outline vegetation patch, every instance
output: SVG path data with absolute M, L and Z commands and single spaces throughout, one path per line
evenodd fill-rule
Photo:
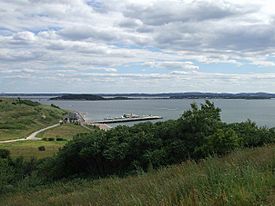
M 92 131 L 87 129 L 86 128 L 79 125 L 73 124 L 63 124 L 63 125 L 47 130 L 39 134 L 38 135 L 39 138 L 43 138 L 47 139 L 52 138 L 56 139 L 57 141 L 61 141 L 61 139 L 70 140 L 75 136 L 81 133 L 89 133 Z
M 167 167 L 157 170 L 135 176 L 130 176 L 125 178 L 111 177 L 99 180 L 83 179 L 74 179 L 56 182 L 41 186 L 33 187 L 29 186 L 40 181 L 36 179 L 28 179 L 20 183 L 12 192 L 0 195 L 0 200 L 2 204 L 7 206 L 12 205 L 33 205 L 37 206 L 56 205 L 79 205 L 83 206 L 96 205 L 116 205 L 127 206 L 150 205 L 154 206 L 165 205 L 200 205 L 204 206 L 213 205 L 221 206 L 242 205 L 272 205 L 271 202 L 275 197 L 271 187 L 275 187 L 274 176 L 275 163 L 274 165 L 275 145 L 271 145 L 262 148 L 244 149 L 233 153 L 222 158 L 208 158 L 199 162 L 191 161 L 187 161 L 181 164 Z
M 209 101 L 200 105 L 192 104 L 190 110 L 184 112 L 180 119 L 163 122 L 138 124 L 132 127 L 120 126 L 107 131 L 95 130 L 94 132 L 78 134 L 64 145 L 64 141 L 25 141 L 5 145 L 1 145 L 1 149 L 10 149 L 10 153 L 0 159 L 0 201 L 5 205 L 260 205 L 269 204 L 273 198 L 275 162 L 275 130 L 258 126 L 249 120 L 241 123 L 228 124 L 221 121 L 219 108 Z M 44 159 L 36 160 L 30 157 L 34 155 Z M 25 159 L 16 156 L 23 156 L 22 151 L 28 147 L 24 152 Z M 38 150 L 44 146 L 44 152 Z M 57 137 L 47 137 L 56 140 Z M 54 152 L 50 150 L 54 147 Z M 52 153 L 57 153 L 50 157 Z
M 29 160 L 33 158 L 40 159 L 53 156 L 53 155 L 57 153 L 60 148 L 64 146 L 66 142 L 62 141 L 53 141 L 49 142 L 47 141 L 20 141 L 18 142 L 0 144 L 0 150 L 3 149 L 8 150 L 12 159 L 16 159 L 17 158 L 22 157 L 27 160 Z M 45 151 L 43 152 L 39 152 L 38 147 L 43 146 L 45 147 Z
M 29 100 L 15 99 L 1 99 L 0 104 L 0 141 L 5 140 L 25 138 L 26 137 L 33 132 L 39 129 L 46 127 L 50 125 L 55 124 L 66 114 L 66 111 L 61 109 L 45 105 L 41 105 L 41 104 L 37 102 L 33 102 Z
M 251 121 L 241 123 L 227 124 L 221 121 L 220 114 L 220 109 L 215 107 L 213 103 L 207 101 L 199 107 L 193 103 L 191 109 L 187 111 L 177 120 L 172 120 L 164 122 L 152 123 L 142 123 L 131 127 L 125 126 L 119 126 L 108 131 L 97 130 L 92 133 L 80 134 L 71 141 L 70 141 L 52 158 L 45 162 L 43 166 L 45 172 L 41 171 L 43 176 L 53 180 L 75 176 L 84 176 L 103 177 L 111 175 L 125 176 L 126 175 L 147 172 L 150 168 L 154 169 L 168 165 L 180 163 L 189 159 L 198 160 L 214 155 L 222 156 L 229 153 L 234 150 L 240 148 L 261 146 L 275 142 L 275 130 L 266 128 L 259 127 Z

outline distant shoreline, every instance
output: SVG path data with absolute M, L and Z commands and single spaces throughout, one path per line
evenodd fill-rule
M 191 92 L 184 93 L 158 93 L 154 94 L 144 93 L 135 93 L 113 94 L 59 94 L 47 93 L 43 94 L 39 93 L 32 94 L 22 93 L 1 93 L 0 96 L 3 97 L 15 97 L 13 98 L 20 97 L 24 98 L 27 97 L 33 97 L 33 99 L 42 99 L 43 97 L 47 97 L 45 99 L 54 100 L 66 100 L 89 101 L 100 101 L 123 100 L 131 100 L 164 99 L 234 99 L 257 100 L 264 100 L 271 99 L 275 98 L 275 94 L 271 93 L 213 93 Z

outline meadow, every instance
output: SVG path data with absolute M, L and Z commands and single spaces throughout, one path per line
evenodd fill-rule
M 263 205 L 270 206 L 275 204 L 275 144 L 258 148 L 238 150 L 222 158 L 212 157 L 197 162 L 190 160 L 177 165 L 174 165 L 154 170 L 134 176 L 129 176 L 124 178 L 112 177 L 97 180 L 87 179 L 77 179 L 62 181 L 58 181 L 52 184 L 38 187 L 31 188 L 24 182 L 19 185 L 16 191 L 0 196 L 0 201 L 2 205 L 11 206 L 19 206 L 74 205 L 82 206 L 103 205 L 138 206 L 142 205 L 163 206 L 182 205 L 199 206 L 208 205 L 226 206 L 241 205 Z
M 53 105 L 44 105 L 27 100 L 13 99 L 6 99 L 2 98 L 0 101 L 0 141 L 5 140 L 18 139 L 27 137 L 28 135 L 37 130 L 57 123 L 68 112 Z M 9 149 L 12 158 L 22 157 L 26 159 L 30 159 L 34 157 L 38 159 L 53 156 L 60 148 L 66 144 L 66 141 L 70 140 L 78 134 L 90 132 L 90 130 L 79 125 L 69 124 L 65 124 L 40 133 L 37 137 L 47 140 L 52 140 L 50 141 L 22 141 L 10 143 L 0 144 L 0 149 Z M 38 148 L 42 146 L 45 147 L 45 151 L 39 151 Z M 63 141 L 56 141 L 56 139 L 60 139 Z
M 0 149 L 6 149 L 10 151 L 10 154 L 12 158 L 17 158 L 22 157 L 25 159 L 30 160 L 28 159 L 35 158 L 40 159 L 52 156 L 57 153 L 58 150 L 65 145 L 66 141 L 20 141 L 18 142 L 0 144 Z M 45 146 L 45 151 L 39 151 L 38 147 L 42 147 L 40 146 Z
M 47 130 L 38 134 L 37 137 L 42 138 L 62 138 L 66 140 L 71 140 L 74 136 L 78 135 L 77 134 L 90 132 L 90 130 L 86 129 L 86 128 L 79 125 L 71 124 L 63 124 L 58 127 Z
M 5 99 L 1 98 L 0 101 L 0 141 L 3 140 L 18 139 L 27 137 L 28 135 L 37 130 L 57 123 L 67 112 L 67 111 L 51 106 L 47 105 L 43 105 L 28 100 L 14 99 Z
M 26 159 L 36 158 L 39 159 L 52 156 L 62 147 L 70 140 L 75 136 L 82 133 L 89 133 L 93 129 L 89 130 L 81 126 L 72 124 L 66 124 L 46 131 L 39 134 L 38 137 L 43 139 L 36 141 L 22 141 L 14 142 L 10 143 L 0 144 L 0 149 L 5 149 L 9 150 L 11 154 L 10 154 L 12 158 L 22 157 Z M 39 151 L 38 147 L 42 147 L 41 146 L 45 147 L 45 151 Z

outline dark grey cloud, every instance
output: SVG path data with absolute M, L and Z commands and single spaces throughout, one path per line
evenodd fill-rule
M 142 22 L 136 19 L 128 18 L 127 19 L 123 19 L 119 24 L 120 27 L 132 28 L 136 28 L 140 26 L 141 26 Z
M 219 1 L 218 0 L 216 4 L 212 2 L 199 0 L 197 1 L 193 1 L 188 3 L 184 1 L 156 1 L 148 7 L 144 7 L 144 5 L 135 5 L 131 4 L 127 5 L 125 11 L 122 13 L 127 17 L 136 18 L 141 20 L 144 24 L 158 26 L 174 22 L 192 22 L 218 19 L 227 18 L 238 15 L 242 15 L 247 13 L 256 11 L 258 8 L 251 7 L 239 8 L 237 5 L 229 4 Z
M 209 44 L 212 47 L 218 49 L 227 49 L 238 50 L 259 51 L 264 50 L 275 47 L 275 25 L 265 24 L 257 24 L 253 25 L 240 25 L 236 26 L 232 25 L 227 25 L 229 26 L 222 29 L 223 30 L 217 29 L 216 33 L 215 38 L 210 39 Z

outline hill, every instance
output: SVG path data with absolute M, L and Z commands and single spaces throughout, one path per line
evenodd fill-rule
M 66 111 L 56 107 L 47 105 L 42 105 L 36 102 L 33 102 L 29 100 L 13 99 L 6 99 L 2 98 L 0 101 L 0 141 L 3 140 L 15 139 L 24 138 L 31 133 L 39 129 L 46 127 L 50 125 L 55 124 L 61 119 L 62 119 Z
M 99 180 L 79 179 L 56 182 L 50 185 L 26 188 L 26 182 L 19 187 L 18 191 L 9 193 L 5 195 L 0 196 L 0 202 L 4 205 L 8 206 L 15 205 L 19 206 L 28 205 L 38 206 L 55 205 L 77 205 L 81 206 L 96 205 L 119 205 L 124 206 L 129 205 L 133 206 L 138 205 L 200 205 L 275 205 L 275 192 L 271 189 L 275 187 L 274 174 L 274 166 L 275 145 L 271 145 L 260 148 L 239 150 L 222 158 L 208 158 L 197 163 L 193 161 L 188 161 L 181 164 L 168 167 L 157 170 L 153 170 L 148 173 L 124 178 L 113 177 Z
M 56 97 L 50 98 L 50 100 L 85 100 L 90 101 L 107 100 L 127 100 L 131 98 L 119 96 L 106 98 L 103 97 L 98 95 L 88 94 L 65 94 L 67 95 L 63 95 Z

